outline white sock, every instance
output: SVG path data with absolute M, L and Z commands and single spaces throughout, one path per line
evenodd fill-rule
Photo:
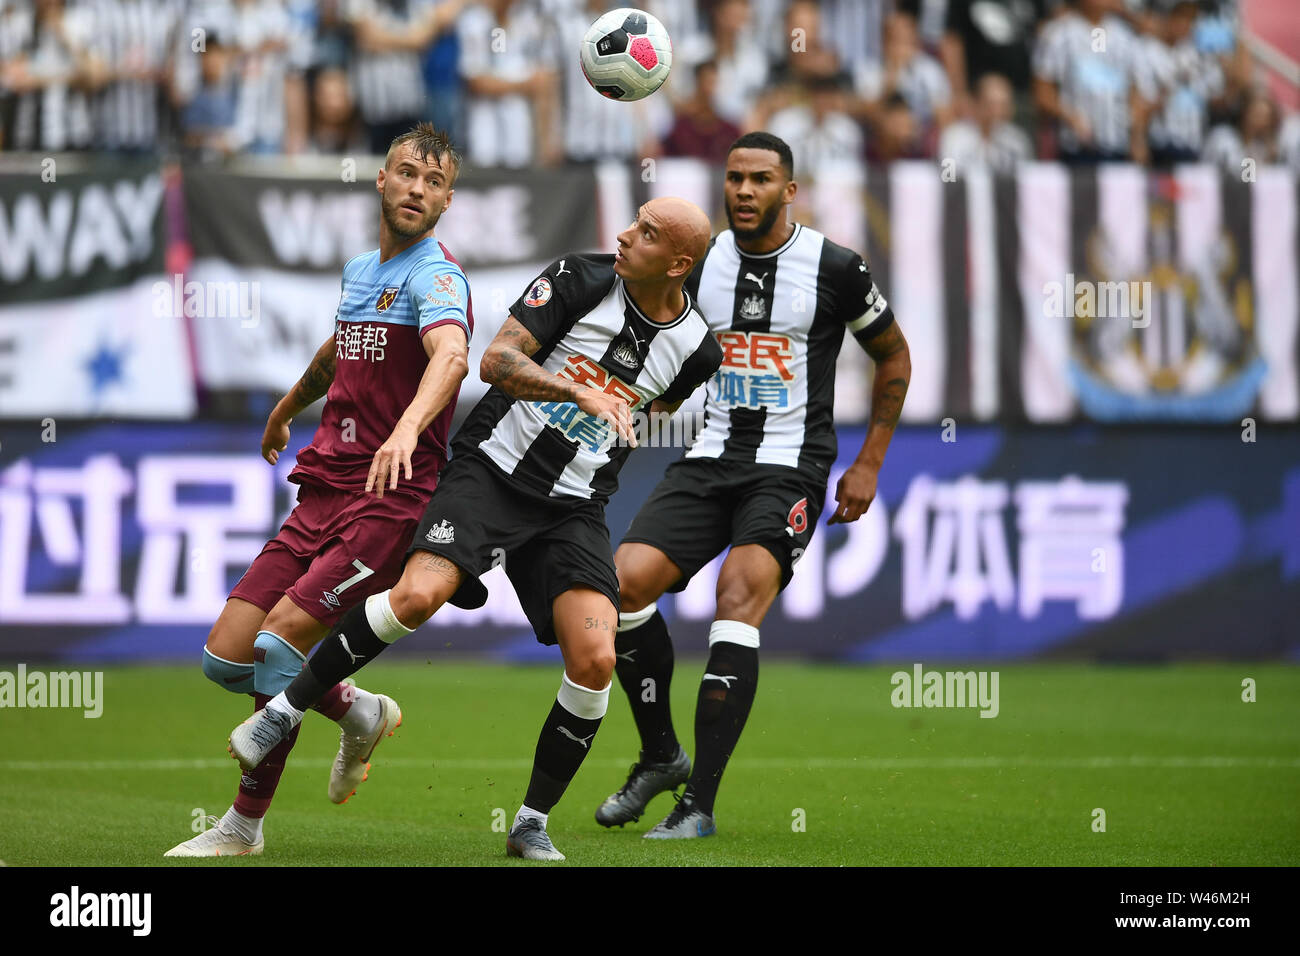
M 548 815 L 534 810 L 522 804 L 516 815 L 512 829 L 525 819 L 531 818 L 539 820 L 543 829 L 546 827 Z
M 412 633 L 413 629 L 405 626 L 397 617 L 391 606 L 390 598 L 391 590 L 369 596 L 365 604 L 365 611 L 367 622 L 376 637 L 388 644 Z
M 236 835 L 249 844 L 255 844 L 261 839 L 263 819 L 247 817 L 239 813 L 232 805 L 221 819 L 220 824 L 222 830 Z
M 288 702 L 286 694 L 282 691 L 269 700 L 265 708 L 272 709 L 288 716 L 292 719 L 294 724 L 300 723 L 304 716 L 304 712 L 295 708 Z
M 590 720 L 601 720 L 607 713 L 609 693 L 612 686 L 612 680 L 603 690 L 594 690 L 578 684 L 570 679 L 565 672 L 562 676 L 562 683 L 557 695 L 557 701 L 566 710 L 574 716 Z
M 356 736 L 367 735 L 375 731 L 381 716 L 381 705 L 378 696 L 358 687 L 351 690 L 355 695 L 350 707 L 337 723 L 344 732 Z

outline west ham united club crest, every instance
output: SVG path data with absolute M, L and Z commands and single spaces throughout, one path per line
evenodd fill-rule
M 376 302 L 375 308 L 376 312 L 381 313 L 386 311 L 393 303 L 399 290 L 399 287 L 386 287 L 380 294 Z

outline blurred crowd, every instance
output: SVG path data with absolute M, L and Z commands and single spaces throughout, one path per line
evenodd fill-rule
M 673 35 L 673 72 L 663 92 L 634 104 L 606 101 L 587 86 L 578 63 L 579 40 L 595 17 L 616 4 L 607 0 L 0 0 L 0 150 L 176 152 L 218 158 L 237 153 L 382 153 L 393 136 L 425 118 L 451 131 L 473 165 L 515 167 L 663 156 L 719 158 L 733 139 L 749 129 L 769 129 L 793 145 L 800 174 L 826 163 L 931 158 L 1006 170 L 1025 159 L 1155 164 L 1205 160 L 1239 173 L 1242 159 L 1300 167 L 1300 116 L 1285 115 L 1258 80 L 1240 34 L 1236 0 L 639 0 Z

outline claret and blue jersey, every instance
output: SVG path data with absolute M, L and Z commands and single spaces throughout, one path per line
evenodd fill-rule
M 336 371 L 313 443 L 302 450 L 290 480 L 308 481 L 357 492 L 363 490 L 373 455 L 388 437 L 416 393 L 429 359 L 421 340 L 432 329 L 455 323 L 470 340 L 474 326 L 468 282 L 457 261 L 435 237 L 425 238 L 382 264 L 377 249 L 352 258 L 344 267 L 340 300 L 335 322 Z M 427 497 L 436 485 L 437 476 L 446 461 L 448 435 L 456 403 L 455 396 L 422 435 L 412 460 L 413 480 L 399 484 L 398 490 Z

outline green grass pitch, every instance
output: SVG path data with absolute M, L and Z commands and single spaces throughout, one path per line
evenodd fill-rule
M 890 701 L 892 667 L 836 667 L 768 661 L 763 664 L 755 710 L 723 782 L 716 812 L 718 836 L 683 842 L 643 841 L 640 835 L 671 809 L 671 797 L 659 796 L 639 823 L 607 832 L 593 821 L 594 808 L 622 781 L 638 747 L 628 706 L 617 686 L 591 755 L 550 819 L 551 837 L 572 863 L 590 865 L 1295 865 L 1300 862 L 1300 669 L 1285 665 L 1234 664 L 1119 667 L 1050 664 L 999 666 L 1000 714 L 983 720 L 974 709 L 895 709 Z M 364 687 L 394 695 L 404 708 L 404 726 L 378 750 L 370 778 L 344 807 L 329 804 L 324 791 L 338 732 L 319 715 L 309 715 L 266 824 L 266 852 L 259 858 L 165 861 L 161 853 L 190 836 L 195 810 L 220 815 L 231 803 L 239 772 L 224 750 L 227 733 L 249 713 L 249 699 L 221 693 L 193 667 L 122 667 L 106 670 L 104 714 L 96 720 L 68 710 L 0 709 L 0 859 L 11 865 L 506 865 L 505 838 L 492 824 L 512 816 L 522 799 L 537 733 L 559 683 L 559 668 L 415 661 L 371 665 L 357 676 Z M 691 750 L 694 695 L 703 661 L 679 660 L 672 693 L 677 729 Z M 1242 702 L 1242 679 L 1256 680 L 1257 702 Z M 1105 833 L 1093 830 L 1097 808 L 1105 811 Z

